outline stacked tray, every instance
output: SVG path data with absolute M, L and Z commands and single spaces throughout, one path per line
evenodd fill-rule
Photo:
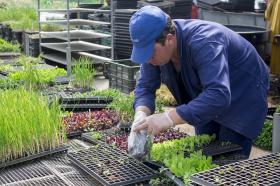
M 174 19 L 190 19 L 191 17 L 192 4 L 192 0 L 172 0 L 170 1 L 174 2 L 175 7 L 171 9 L 171 18 Z
M 137 0 L 128 0 L 130 1 L 126 0 L 115 0 L 115 2 L 114 2 L 116 6 L 115 8 L 118 9 L 123 9 L 136 8 L 137 4 Z
M 152 2 L 142 1 L 138 1 L 138 5 L 136 5 L 140 8 L 148 5 L 156 6 L 160 8 L 165 12 L 168 14 L 171 14 L 172 9 L 175 7 L 175 3 L 171 1 L 160 1 Z
M 132 49 L 132 44 L 130 39 L 129 28 L 129 21 L 131 17 L 137 10 L 135 9 L 119 9 L 115 11 L 114 18 L 114 42 L 114 46 L 115 52 L 117 56 L 123 56 L 123 58 L 130 58 L 131 53 Z

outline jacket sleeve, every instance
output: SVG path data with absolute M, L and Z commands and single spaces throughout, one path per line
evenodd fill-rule
M 231 97 L 228 65 L 227 52 L 223 44 L 214 41 L 203 44 L 202 47 L 194 47 L 191 52 L 192 54 L 192 66 L 197 73 L 202 87 L 202 92 L 194 99 L 187 104 L 181 105 L 176 108 L 177 113 L 187 122 L 195 126 L 205 124 L 212 120 L 217 119 L 219 115 L 225 108 L 229 106 L 231 101 Z
M 140 71 L 141 75 L 136 86 L 135 91 L 134 109 L 139 106 L 146 106 L 150 109 L 153 114 L 155 110 L 155 93 L 156 91 L 160 86 L 161 81 L 160 76 L 160 71 L 159 67 L 154 66 L 150 64 L 142 64 L 140 68 Z

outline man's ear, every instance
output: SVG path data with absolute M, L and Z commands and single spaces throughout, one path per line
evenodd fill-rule
M 170 43 L 171 41 L 171 43 L 175 41 L 173 41 L 174 39 L 174 35 L 173 35 L 169 33 L 170 34 L 167 34 L 166 38 L 166 42 Z

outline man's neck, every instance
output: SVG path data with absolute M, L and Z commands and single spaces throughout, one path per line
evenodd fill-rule
M 180 55 L 178 50 L 177 41 L 177 37 L 176 39 L 175 47 L 173 53 L 173 54 L 171 58 L 171 60 L 176 70 L 179 72 L 181 68 L 180 65 Z

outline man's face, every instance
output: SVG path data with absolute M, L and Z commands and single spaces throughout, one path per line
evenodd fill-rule
M 155 45 L 153 54 L 151 58 L 148 62 L 149 63 L 156 66 L 159 66 L 167 64 L 170 60 L 172 56 L 173 52 L 173 42 L 170 42 L 169 38 L 166 38 L 165 43 L 165 45 L 163 45 L 160 43 L 156 43 Z

